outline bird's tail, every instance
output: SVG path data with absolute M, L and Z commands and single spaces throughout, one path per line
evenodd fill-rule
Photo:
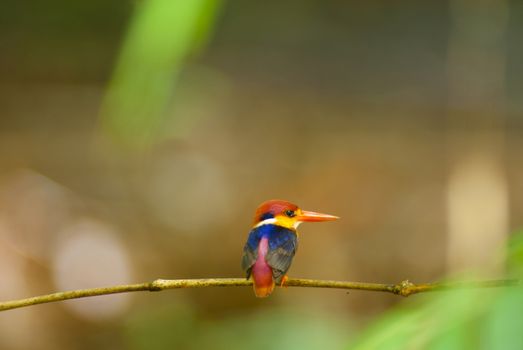
M 256 297 L 263 298 L 267 297 L 273 292 L 275 285 L 274 280 L 273 282 L 271 278 L 271 282 L 267 284 L 268 283 L 261 284 L 257 284 L 255 279 L 253 284 L 254 290 L 254 294 L 255 292 Z

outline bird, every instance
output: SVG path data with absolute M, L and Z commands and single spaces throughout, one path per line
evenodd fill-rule
M 298 246 L 298 237 L 297 228 L 303 222 L 313 222 L 330 221 L 340 219 L 337 216 L 302 210 L 297 205 L 285 200 L 272 199 L 261 203 L 255 213 L 253 227 L 249 234 L 243 250 L 241 265 L 246 274 L 247 279 L 252 277 L 255 296 L 261 298 L 268 297 L 273 291 L 276 284 L 283 286 L 288 278 L 286 274 L 290 267 Z

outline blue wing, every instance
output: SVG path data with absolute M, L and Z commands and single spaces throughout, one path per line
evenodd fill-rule
M 255 263 L 257 259 L 258 255 L 258 248 L 261 237 L 260 230 L 256 228 L 250 232 L 246 243 L 243 250 L 243 254 L 241 264 L 242 268 L 246 273 L 247 280 L 250 276 L 252 267 Z
M 278 226 L 273 226 L 276 227 L 272 231 L 269 237 L 269 250 L 266 257 L 266 262 L 272 267 L 273 277 L 276 283 L 280 284 L 283 278 L 289 269 L 298 246 L 297 235 L 293 230 Z

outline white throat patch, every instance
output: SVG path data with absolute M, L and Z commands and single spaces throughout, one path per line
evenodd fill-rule
M 278 224 L 278 220 L 275 218 L 269 218 L 260 222 L 254 226 L 256 228 L 264 225 L 273 224 Z M 293 227 L 295 229 L 299 228 L 297 227 L 303 222 L 299 221 L 295 221 L 297 222 L 294 222 Z
M 277 219 L 275 218 L 269 218 L 267 219 L 266 219 L 258 223 L 255 227 L 259 227 L 263 225 L 272 224 L 276 223 L 277 221 Z

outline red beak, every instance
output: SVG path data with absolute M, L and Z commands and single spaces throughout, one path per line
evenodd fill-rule
M 303 222 L 315 222 L 330 221 L 339 219 L 339 217 L 331 215 L 308 211 L 302 211 L 301 215 L 297 216 L 297 220 Z

